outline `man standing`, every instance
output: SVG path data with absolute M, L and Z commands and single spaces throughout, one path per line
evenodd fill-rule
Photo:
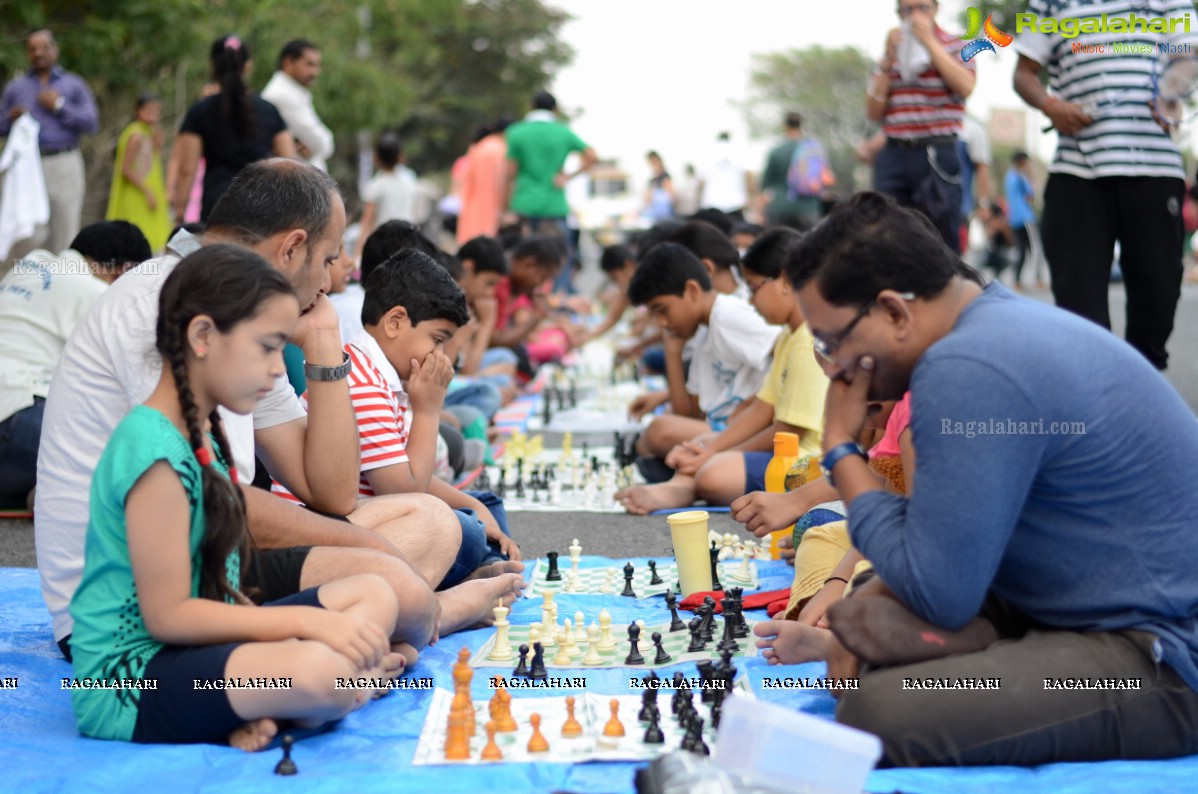
M 262 98 L 276 106 L 296 142 L 299 153 L 311 164 L 323 171 L 328 171 L 326 162 L 334 152 L 334 134 L 319 118 L 314 108 L 310 87 L 321 72 L 321 54 L 316 45 L 306 39 L 296 39 L 286 43 L 279 56 L 278 69 L 260 94 Z
M 974 88 L 976 77 L 974 62 L 963 62 L 959 55 L 963 41 L 940 28 L 934 19 L 939 6 L 935 0 L 900 0 L 898 10 L 903 23 L 888 33 L 885 54 L 870 79 L 867 90 L 866 112 L 870 120 L 882 123 L 887 143 L 877 156 L 875 168 L 875 189 L 927 214 L 952 250 L 960 249 L 961 171 L 956 139 L 961 130 L 965 101 Z
M 8 135 L 12 122 L 27 112 L 40 123 L 39 148 L 50 208 L 50 219 L 47 227 L 39 228 L 32 237 L 13 246 L 10 255 L 17 258 L 38 247 L 44 247 L 56 253 L 66 248 L 78 233 L 85 188 L 85 173 L 83 159 L 79 149 L 80 136 L 98 130 L 98 115 L 93 95 L 82 78 L 58 66 L 59 49 L 50 30 L 39 30 L 29 35 L 26 45 L 31 70 L 7 84 L 0 105 L 0 136 Z
M 1019 56 L 1013 87 L 1028 104 L 1048 115 L 1060 136 L 1044 195 L 1042 238 L 1056 304 L 1110 329 L 1108 289 L 1116 239 L 1121 245 L 1120 261 L 1127 295 L 1126 339 L 1159 370 L 1167 367 L 1166 343 L 1172 331 L 1183 270 L 1181 261 L 1184 230 L 1181 214 L 1185 178 L 1180 150 L 1154 116 L 1152 81 L 1158 62 L 1158 46 L 1177 45 L 1183 50 L 1198 42 L 1198 27 L 1192 27 L 1194 5 L 1186 0 L 1159 0 L 1145 5 L 1124 0 L 1101 6 L 1103 24 L 1131 19 L 1144 21 L 1143 30 L 1125 24 L 1126 33 L 1083 34 L 1070 40 L 1057 33 L 1023 32 L 1014 44 Z M 1080 30 L 1097 21 L 1096 7 L 1069 0 L 1032 0 L 1027 12 L 1047 16 L 1079 18 Z M 1118 55 L 1085 54 L 1090 44 L 1109 43 L 1132 45 Z M 1173 36 L 1150 32 L 1146 24 L 1154 18 L 1167 17 Z M 1047 67 L 1051 96 L 1040 83 L 1039 73 Z M 1152 43 L 1151 53 L 1138 52 L 1145 41 Z M 1119 75 L 1108 82 L 1105 74 Z
M 508 182 L 511 189 L 508 205 L 509 211 L 517 215 L 527 235 L 550 236 L 561 239 L 569 255 L 567 262 L 573 262 L 567 218 L 569 209 L 564 190 L 569 181 L 590 169 L 599 160 L 593 149 L 557 118 L 557 100 L 547 91 L 540 91 L 533 97 L 533 109 L 523 120 L 508 127 L 506 132 L 508 167 Z M 581 152 L 581 162 L 574 172 L 566 173 L 562 170 L 567 156 L 572 152 Z M 568 263 L 556 282 L 559 288 L 569 285 L 571 267 Z
M 793 195 L 788 184 L 788 175 L 797 150 L 803 137 L 801 115 L 792 111 L 786 114 L 784 122 L 785 140 L 773 148 L 768 155 L 761 182 L 765 216 L 768 226 L 787 226 L 798 229 L 808 229 L 817 222 L 821 214 L 821 203 L 819 195 Z
M 754 178 L 750 171 L 742 165 L 728 132 L 722 132 L 718 135 L 712 163 L 702 175 L 702 185 L 700 193 L 700 207 L 713 208 L 724 213 L 736 223 L 745 221 L 744 212 L 749 206 L 754 189 Z

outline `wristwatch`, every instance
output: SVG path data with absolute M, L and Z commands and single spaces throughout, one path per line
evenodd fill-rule
M 336 366 L 329 366 L 317 365 L 305 362 L 304 367 L 305 379 L 313 381 L 337 381 L 346 378 L 351 368 L 349 354 L 343 351 L 343 362 Z
M 855 442 L 845 442 L 834 447 L 822 456 L 820 463 L 820 468 L 829 485 L 835 487 L 832 472 L 836 464 L 845 457 L 851 455 L 859 455 L 863 460 L 868 460 L 867 455 L 860 445 Z
M 54 112 L 61 112 L 61 111 L 65 105 L 66 101 L 65 97 L 60 96 L 55 100 L 54 107 Z

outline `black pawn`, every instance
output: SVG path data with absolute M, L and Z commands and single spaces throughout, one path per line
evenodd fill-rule
M 656 653 L 654 663 L 659 665 L 668 663 L 673 657 L 665 651 L 662 642 L 662 636 L 660 632 L 654 632 L 651 636 L 656 649 Z
M 640 630 L 640 626 L 634 622 L 629 625 L 628 630 L 628 634 L 630 645 L 630 650 L 628 655 L 625 660 L 625 665 L 639 665 L 644 664 L 644 657 L 639 653 L 638 645 Z
M 548 427 L 551 420 L 552 401 L 553 391 L 547 388 L 542 394 L 542 419 L 544 428 Z
M 504 475 L 504 471 L 501 467 L 499 470 L 499 479 L 495 491 L 496 495 L 501 499 L 505 498 L 506 494 L 506 484 Z
M 712 541 L 710 550 L 709 550 L 711 570 L 712 588 L 713 591 L 722 591 L 723 587 L 718 578 L 718 559 L 719 549 L 715 541 Z
M 710 750 L 707 744 L 703 740 L 702 736 L 705 722 L 703 718 L 699 716 L 695 716 L 688 727 L 689 735 L 694 738 L 692 740 L 691 752 L 706 756 L 710 756 Z
M 558 561 L 559 553 L 555 551 L 549 551 L 546 556 L 548 560 L 548 570 L 546 574 L 546 581 L 561 581 L 562 577 L 558 565 Z
M 282 741 L 283 758 L 279 761 L 274 770 L 275 775 L 289 776 L 297 774 L 298 770 L 296 765 L 290 756 L 291 751 L 294 741 L 293 737 L 289 734 L 283 736 Z
M 527 659 L 529 651 L 529 647 L 526 643 L 519 646 L 519 660 L 518 665 L 513 672 L 513 677 L 527 677 L 530 671 L 527 665 Z
M 669 633 L 686 630 L 686 625 L 678 615 L 677 600 L 672 590 L 668 590 L 665 595 L 666 604 L 671 614 L 671 623 L 669 629 Z
M 635 570 L 631 562 L 627 562 L 623 569 L 625 584 L 621 596 L 630 597 L 637 597 L 632 585 Z
M 538 641 L 533 644 L 533 657 L 530 671 L 528 677 L 534 680 L 545 680 L 548 676 L 544 660 L 544 649 L 542 644 Z
M 705 650 L 705 644 L 702 638 L 701 629 L 702 619 L 697 617 L 689 622 L 688 627 L 690 634 L 690 642 L 687 648 L 687 652 L 700 652 Z
M 651 578 L 649 582 L 650 585 L 657 585 L 664 584 L 664 580 L 659 575 L 656 568 L 656 563 L 653 559 L 647 563 L 651 573 Z
M 652 691 L 647 689 L 642 694 L 642 706 L 638 714 L 638 721 L 646 722 L 650 720 L 650 715 L 652 711 Z
M 643 738 L 644 744 L 664 744 L 664 735 L 659 723 L 659 716 L 658 711 L 654 710 Z

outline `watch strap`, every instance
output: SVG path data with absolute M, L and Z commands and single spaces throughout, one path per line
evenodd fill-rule
M 343 351 L 343 360 L 341 364 L 336 366 L 315 365 L 305 362 L 304 367 L 305 379 L 315 381 L 336 381 L 346 378 L 351 368 L 349 353 Z
M 851 455 L 858 455 L 864 459 L 868 460 L 867 455 L 860 445 L 855 442 L 845 442 L 834 447 L 826 452 L 820 462 L 821 470 L 830 485 L 835 486 L 832 474 L 836 464 L 845 457 Z

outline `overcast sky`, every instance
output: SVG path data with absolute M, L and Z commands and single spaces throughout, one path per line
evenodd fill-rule
M 670 171 L 679 175 L 685 162 L 701 166 L 718 131 L 727 129 L 744 148 L 745 163 L 759 170 L 771 140 L 749 142 L 743 115 L 730 103 L 745 96 L 752 55 L 820 44 L 827 47 L 855 45 L 875 60 L 881 56 L 887 31 L 898 23 L 895 0 L 860 0 L 818 3 L 805 0 L 545 0 L 575 16 L 562 35 L 577 50 L 574 63 L 559 73 L 552 88 L 562 106 L 571 112 L 582 111 L 573 128 L 604 158 L 616 157 L 639 186 L 649 177 L 643 154 L 650 148 L 660 150 Z M 969 102 L 969 110 L 985 122 L 993 108 L 1025 108 L 1010 86 L 1016 56 L 1009 50 L 979 55 L 979 84 Z M 960 33 L 957 14 L 967 3 L 943 0 L 938 19 L 947 30 Z M 1049 135 L 1039 150 L 1050 157 L 1056 135 Z M 1043 120 L 1038 113 L 1031 116 L 1037 129 Z

